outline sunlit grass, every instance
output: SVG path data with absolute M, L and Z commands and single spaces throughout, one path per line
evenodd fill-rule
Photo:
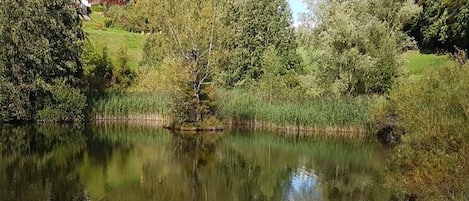
M 134 33 L 129 32 L 123 29 L 111 27 L 107 29 L 104 25 L 105 18 L 102 13 L 96 12 L 91 15 L 92 21 L 85 21 L 83 24 L 83 28 L 86 34 L 87 39 L 96 47 L 100 49 L 106 46 L 108 49 L 109 56 L 113 59 L 113 62 L 117 57 L 120 49 L 126 48 L 129 60 L 129 68 L 136 70 L 140 61 L 143 56 L 143 47 L 147 36 L 142 34 Z
M 268 103 L 264 101 L 254 94 L 250 94 L 246 92 L 232 91 L 220 93 L 219 102 L 219 112 L 222 118 L 246 121 L 252 120 L 286 126 L 296 125 L 310 127 L 354 127 L 365 128 L 369 122 L 368 110 L 374 99 L 367 97 L 313 99 L 301 102 L 287 101 Z M 108 117 L 140 115 L 158 115 L 165 116 L 169 115 L 171 105 L 169 96 L 164 94 L 133 92 L 109 92 L 101 96 L 95 97 L 90 102 L 92 115 L 96 115 L 104 117 Z
M 419 75 L 431 69 L 436 69 L 444 67 L 455 63 L 446 55 L 427 54 L 423 54 L 418 51 L 408 51 L 405 55 L 405 57 L 407 61 L 405 66 L 410 75 Z

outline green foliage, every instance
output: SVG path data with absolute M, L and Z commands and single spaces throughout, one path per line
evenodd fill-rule
M 97 12 L 104 12 L 108 10 L 109 9 L 105 6 L 99 5 L 94 5 L 91 7 L 92 13 Z
M 167 46 L 171 44 L 171 43 L 170 39 L 166 37 L 159 34 L 152 34 L 146 41 L 143 48 L 144 55 L 143 56 L 142 62 L 142 66 L 147 67 L 148 67 L 152 70 L 154 70 L 157 66 L 161 65 L 161 64 L 166 57 L 174 53 L 172 49 L 168 47 Z
M 112 75 L 112 84 L 114 88 L 126 88 L 130 86 L 133 82 L 136 77 L 136 73 L 130 69 L 129 64 L 128 66 L 129 59 L 127 51 L 128 50 L 124 47 L 119 50 L 118 58 L 117 59 L 117 65 L 114 69 Z
M 469 157 L 469 92 L 469 64 L 462 67 L 453 65 L 427 72 L 422 76 L 415 79 L 410 79 L 393 90 L 386 108 L 395 112 L 399 119 L 398 124 L 406 131 L 401 144 L 396 147 L 391 163 L 388 184 L 392 187 L 407 194 L 416 194 L 419 200 L 467 200 L 469 196 L 469 175 L 467 158 Z
M 322 90 L 322 95 L 333 94 L 338 95 L 343 94 L 350 95 L 380 93 L 388 92 L 397 78 L 402 74 L 403 60 L 402 55 L 412 43 L 410 39 L 401 30 L 406 22 L 419 12 L 418 7 L 410 0 L 391 1 L 387 0 L 354 0 L 350 1 L 333 1 L 319 5 L 319 11 L 315 13 L 316 21 L 309 27 L 304 27 L 310 34 L 306 34 L 305 45 L 310 53 L 317 68 L 315 72 L 317 84 Z
M 264 54 L 262 60 L 262 66 L 264 67 L 263 71 L 263 76 L 259 84 L 259 90 L 267 93 L 269 103 L 271 103 L 275 96 L 280 96 L 285 91 L 286 87 L 284 82 L 284 77 L 280 75 L 281 69 L 282 71 L 282 66 L 281 62 L 278 57 L 278 52 L 273 48 L 269 48 Z
M 114 26 L 121 27 L 130 32 L 146 32 L 150 31 L 149 23 L 144 8 L 142 4 L 132 4 L 134 3 L 123 6 L 112 6 L 106 11 L 106 15 L 112 19 L 112 25 Z
M 54 84 L 46 87 L 50 95 L 45 101 L 45 107 L 37 112 L 37 118 L 39 121 L 52 122 L 80 122 L 85 120 L 85 116 L 84 112 L 86 108 L 86 98 L 79 89 L 71 87 L 63 80 L 55 80 Z
M 37 116 L 37 112 L 48 107 L 56 107 L 48 104 L 46 100 L 54 98 L 48 87 L 55 85 L 55 80 L 62 80 L 72 91 L 79 92 L 78 86 L 82 83 L 83 71 L 81 61 L 82 42 L 83 34 L 75 8 L 70 1 L 62 0 L 41 1 L 27 0 L 16 0 L 12 1 L 0 1 L 0 49 L 0 108 L 0 121 L 34 121 Z M 82 108 L 80 104 L 75 109 Z
M 108 55 L 108 51 L 106 47 L 103 48 L 100 54 L 91 44 L 87 43 L 82 57 L 83 59 L 85 79 L 86 79 L 88 86 L 88 92 L 94 93 L 98 93 L 103 92 L 106 88 L 110 86 L 110 82 L 112 81 L 113 73 L 113 65 L 111 60 Z
M 410 24 L 408 28 L 412 35 L 419 41 L 419 45 L 423 50 L 435 52 L 455 51 L 454 46 L 464 49 L 469 49 L 469 1 L 459 0 L 426 0 L 419 3 L 423 6 L 423 11 L 419 19 Z
M 288 99 L 295 97 L 300 99 L 305 96 L 297 74 L 289 73 L 285 73 L 280 57 L 277 50 L 270 46 L 264 53 L 263 57 L 262 57 L 263 75 L 259 82 L 250 89 L 257 92 L 264 98 L 264 99 L 270 103 L 273 101 L 278 101 Z
M 219 47 L 219 41 L 223 30 L 220 22 L 219 15 L 223 10 L 222 2 L 210 0 L 202 0 L 194 1 L 190 0 L 178 1 L 155 1 L 147 2 L 148 14 L 150 23 L 154 30 L 159 30 L 159 33 L 149 39 L 145 48 L 145 57 L 151 61 L 145 61 L 146 64 L 155 64 L 162 72 L 167 73 L 162 76 L 169 78 L 169 82 L 174 86 L 172 93 L 173 105 L 173 122 L 175 126 L 185 123 L 198 123 L 203 122 L 204 118 L 209 116 L 214 115 L 216 104 L 214 104 L 215 94 L 214 95 L 213 84 L 214 76 L 217 71 L 220 58 Z
M 108 18 L 107 18 L 105 19 L 104 20 L 104 27 L 109 28 L 113 25 L 113 20 Z
M 87 43 L 85 50 L 83 54 L 83 60 L 85 72 L 85 78 L 87 82 L 88 86 L 88 92 L 92 94 L 98 94 L 103 92 L 107 89 L 111 88 L 116 89 L 123 89 L 129 87 L 133 82 L 136 77 L 135 72 L 128 66 L 129 58 L 125 47 L 120 48 L 118 55 L 116 59 L 116 64 L 114 64 L 109 56 L 107 47 L 103 47 L 100 54 L 91 44 Z
M 285 0 L 249 0 L 245 1 L 232 1 L 223 20 L 228 31 L 223 40 L 223 46 L 229 53 L 229 58 L 222 67 L 222 79 L 226 86 L 231 87 L 242 85 L 248 85 L 261 79 L 264 72 L 263 57 L 269 48 L 273 48 L 277 53 L 280 70 L 280 74 L 294 74 L 303 71 L 301 64 L 301 59 L 296 51 L 297 47 L 296 37 L 292 23 L 290 8 Z

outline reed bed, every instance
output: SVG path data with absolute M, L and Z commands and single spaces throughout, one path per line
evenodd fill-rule
M 293 98 L 269 102 L 264 100 L 262 97 L 254 93 L 233 90 L 221 92 L 219 98 L 219 113 L 226 123 L 232 126 L 247 126 L 264 129 L 268 128 L 279 129 L 309 131 L 322 131 L 359 132 L 363 132 L 367 127 L 369 120 L 368 110 L 373 101 L 371 97 L 304 99 L 300 101 L 294 100 Z M 169 122 L 170 102 L 170 97 L 163 94 L 128 92 L 123 93 L 109 92 L 101 96 L 97 96 L 91 100 L 91 116 L 96 120 L 144 120 Z
M 164 120 L 170 111 L 169 98 L 167 95 L 163 94 L 128 92 L 108 92 L 104 94 L 93 98 L 90 100 L 91 112 L 91 117 L 98 119 L 111 119 L 113 120 L 126 119 L 157 120 L 157 121 Z
M 274 125 L 274 127 L 280 127 L 291 126 L 299 128 L 328 128 L 332 127 L 347 128 L 356 128 L 360 130 L 367 127 L 369 120 L 368 110 L 373 101 L 371 97 L 337 98 L 333 98 L 313 99 L 297 101 L 293 100 L 286 100 L 269 102 L 264 100 L 261 96 L 247 92 L 225 92 L 220 103 L 220 114 L 225 118 L 230 118 L 234 121 L 243 121 L 249 123 L 261 122 L 266 125 Z

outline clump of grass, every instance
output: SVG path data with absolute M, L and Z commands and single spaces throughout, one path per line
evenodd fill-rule
M 155 114 L 164 116 L 168 113 L 170 109 L 169 102 L 169 98 L 166 94 L 161 94 L 138 92 L 108 92 L 100 96 L 94 96 L 91 100 L 90 106 L 92 115 L 107 116 L 118 116 L 141 115 L 146 115 Z
M 372 98 L 366 97 L 357 97 L 353 98 L 349 97 L 312 99 L 299 101 L 291 100 L 285 100 L 270 103 L 264 100 L 259 96 L 253 93 L 237 91 L 223 92 L 220 99 L 220 113 L 222 117 L 248 121 L 252 120 L 283 125 L 316 126 L 333 127 L 345 127 L 349 126 L 365 128 L 369 120 L 368 109 L 372 102 Z

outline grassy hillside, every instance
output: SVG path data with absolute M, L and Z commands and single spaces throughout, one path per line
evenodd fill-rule
M 410 75 L 419 75 L 426 71 L 426 70 L 440 68 L 447 66 L 453 63 L 453 61 L 446 55 L 426 54 L 422 54 L 418 51 L 409 51 L 405 54 L 406 60 L 407 58 L 406 68 L 408 71 Z
M 89 41 L 97 48 L 103 48 L 105 45 L 108 49 L 109 56 L 113 59 L 115 59 L 118 53 L 121 48 L 126 48 L 129 58 L 129 64 L 130 68 L 136 70 L 141 59 L 143 54 L 143 46 L 146 39 L 146 35 L 136 33 L 132 33 L 122 29 L 118 28 L 107 28 L 104 26 L 105 18 L 102 13 L 95 12 L 90 16 L 93 19 L 90 21 L 84 21 L 83 28 Z

